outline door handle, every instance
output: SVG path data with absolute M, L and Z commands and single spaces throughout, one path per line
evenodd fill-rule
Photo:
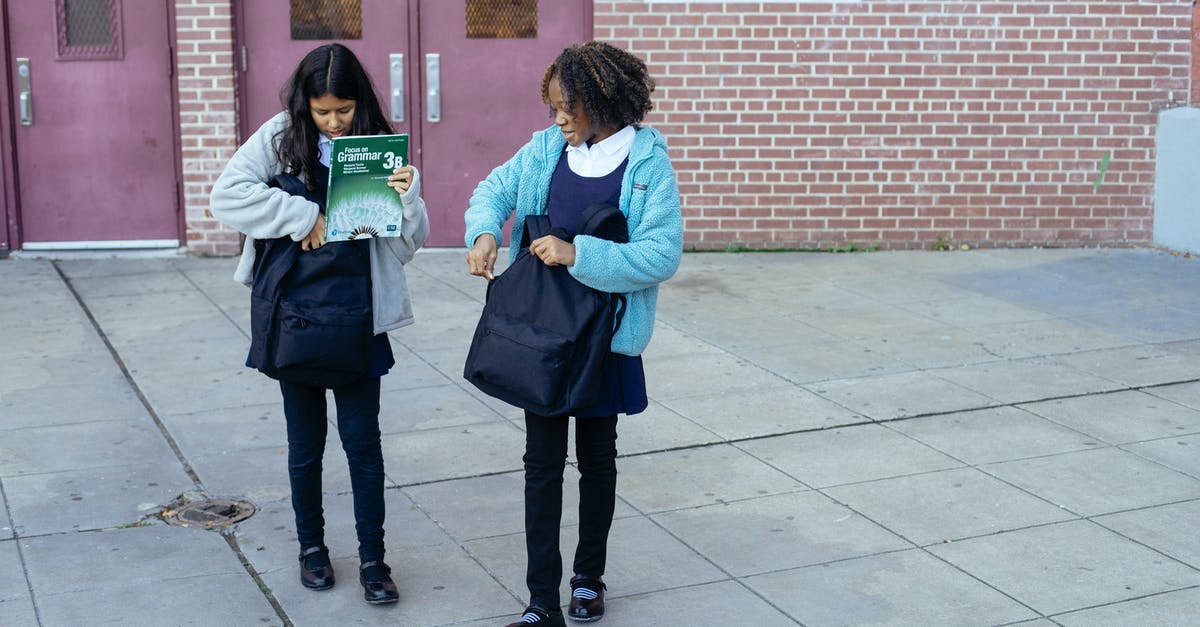
M 441 121 L 440 106 L 440 54 L 434 53 L 426 53 L 425 58 L 427 97 L 427 121 L 436 123 Z
M 20 124 L 24 126 L 29 126 L 33 124 L 32 98 L 31 87 L 31 75 L 30 62 L 29 58 L 17 58 L 18 91 Z
M 404 86 L 404 54 L 390 54 L 390 85 L 391 107 L 391 120 L 394 122 L 404 122 L 405 117 Z

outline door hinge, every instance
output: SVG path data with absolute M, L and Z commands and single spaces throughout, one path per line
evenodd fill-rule
M 240 60 L 241 72 L 244 73 L 247 71 L 247 50 L 245 45 L 240 46 Z

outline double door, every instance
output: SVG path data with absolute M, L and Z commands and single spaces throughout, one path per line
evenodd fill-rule
M 591 0 L 317 0 L 292 2 L 290 11 L 273 2 L 245 1 L 238 3 L 240 111 L 243 137 L 281 110 L 280 89 L 301 58 L 316 45 L 336 41 L 352 49 L 372 78 L 379 99 L 396 132 L 410 134 L 410 160 L 422 172 L 422 193 L 430 214 L 429 246 L 463 246 L 463 214 L 475 185 L 526 142 L 533 132 L 553 123 L 539 97 L 542 71 L 564 47 L 591 38 Z
M 176 152 L 177 133 L 170 33 L 173 28 L 168 0 L 145 0 L 134 3 L 117 0 L 62 1 L 54 2 L 5 2 L 6 23 L 11 102 L 11 154 L 3 155 L 15 177 L 13 189 L 6 190 L 5 201 L 14 200 L 11 228 L 24 250 L 179 247 L 182 228 Z M 15 243 L 0 237 L 0 248 L 15 248 Z

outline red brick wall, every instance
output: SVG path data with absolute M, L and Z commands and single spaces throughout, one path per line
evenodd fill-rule
M 1184 0 L 892 0 L 804 2 L 621 1 L 595 0 L 595 37 L 625 47 L 647 60 L 658 81 L 657 110 L 648 121 L 667 135 L 683 195 L 687 247 L 696 249 L 873 246 L 896 249 L 953 246 L 1146 245 L 1151 243 L 1156 111 L 1189 96 L 1191 3 Z M 1102 186 L 1094 190 L 1101 159 L 1112 155 Z
M 229 255 L 239 252 L 239 233 L 216 222 L 209 210 L 209 194 L 212 184 L 237 147 L 237 139 L 233 53 L 233 25 L 230 0 L 175 0 L 177 45 L 176 58 L 178 80 L 185 218 L 187 226 L 187 246 L 190 253 L 205 255 Z

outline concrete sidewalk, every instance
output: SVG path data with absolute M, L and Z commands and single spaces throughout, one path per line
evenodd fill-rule
M 1146 250 L 999 250 L 966 252 L 687 254 L 679 274 L 662 289 L 656 335 L 645 355 L 651 408 L 621 421 L 617 517 L 610 542 L 608 625 L 1000 625 L 1196 624 L 1200 590 L 1200 260 Z M 0 260 L 0 499 L 0 625 L 500 625 L 514 619 L 525 602 L 520 413 L 478 393 L 461 379 L 461 366 L 482 302 L 484 282 L 466 274 L 461 250 L 419 252 L 408 272 L 418 323 L 391 335 L 399 364 L 384 380 L 382 427 L 388 477 L 388 549 L 402 599 L 395 607 L 371 607 L 361 601 L 347 470 L 335 433 L 326 454 L 327 535 L 340 581 L 330 592 L 308 592 L 298 581 L 279 392 L 276 383 L 241 365 L 248 345 L 248 290 L 231 282 L 234 259 Z M 258 513 L 220 532 L 164 524 L 156 515 L 181 498 L 247 498 Z M 570 495 L 562 533 L 568 561 L 576 535 Z

